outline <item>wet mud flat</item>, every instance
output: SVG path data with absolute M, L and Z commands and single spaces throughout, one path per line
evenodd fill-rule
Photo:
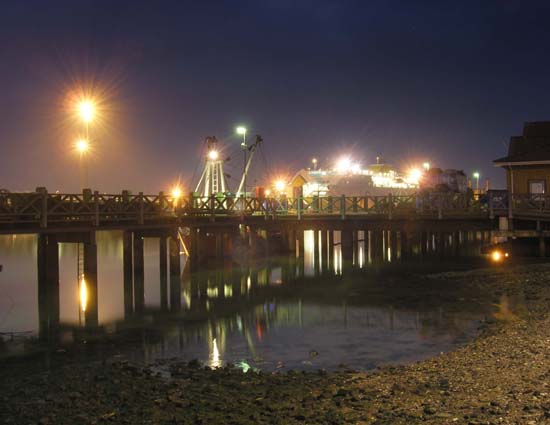
M 495 300 L 495 315 L 485 322 L 478 337 L 463 347 L 435 358 L 403 366 L 384 366 L 373 372 L 361 373 L 343 368 L 336 372 L 243 373 L 240 369 L 229 367 L 213 370 L 204 367 L 197 362 L 181 363 L 167 361 L 152 365 L 140 365 L 115 356 L 105 361 L 71 365 L 44 372 L 7 372 L 8 365 L 0 366 L 0 423 L 29 424 L 121 423 L 134 424 L 279 424 L 306 423 L 331 424 L 412 424 L 416 423 L 515 424 L 550 424 L 550 265 L 534 265 L 443 273 L 424 277 L 434 285 L 464 285 L 490 292 Z M 516 299 L 522 299 L 520 306 L 513 305 Z

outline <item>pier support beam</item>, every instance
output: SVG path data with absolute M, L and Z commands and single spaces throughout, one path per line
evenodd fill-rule
M 125 317 L 130 317 L 133 313 L 133 263 L 132 258 L 133 254 L 132 247 L 133 242 L 132 239 L 132 232 L 128 231 L 123 231 L 123 277 L 124 299 L 124 307 Z
M 545 238 L 542 236 L 540 236 L 539 239 L 539 245 L 538 243 L 539 251 L 539 256 L 541 257 L 545 257 L 546 255 L 546 245 Z
M 299 250 L 299 257 L 303 259 L 304 257 L 305 252 L 305 248 L 304 232 L 303 230 L 299 230 L 295 233 L 297 234 Z
M 216 232 L 215 235 L 215 252 L 216 260 L 220 261 L 223 260 L 224 256 L 223 244 L 224 240 L 224 234 L 221 232 Z
M 38 238 L 37 249 L 38 283 L 38 301 L 39 323 L 39 337 L 42 339 L 49 339 L 53 334 L 59 322 L 59 251 L 57 239 L 52 235 L 39 234 Z
M 353 262 L 353 252 L 354 248 L 353 243 L 354 242 L 353 237 L 353 231 L 347 230 L 341 230 L 341 244 L 342 256 L 343 268 L 345 266 L 349 267 Z
M 372 240 L 371 241 L 372 254 L 371 255 L 373 262 L 379 262 L 383 260 L 384 256 L 384 232 L 381 230 L 372 230 L 371 233 Z
M 313 230 L 313 258 L 314 272 L 317 276 L 320 272 L 320 263 L 319 236 L 319 229 L 315 228 Z
M 98 287 L 97 264 L 97 247 L 95 239 L 95 232 L 91 233 L 90 242 L 84 242 L 84 275 L 86 287 L 87 299 L 85 314 L 85 324 L 86 328 L 97 328 L 98 324 Z
M 167 247 L 167 235 L 161 235 L 159 239 L 159 254 L 160 288 L 160 295 L 161 309 L 166 310 L 168 307 L 168 288 L 167 290 L 168 280 Z
M 428 240 L 429 242 L 428 232 L 422 231 L 420 234 L 420 250 L 421 256 L 425 256 L 427 254 L 428 250 Z
M 321 270 L 324 271 L 328 270 L 328 234 L 327 230 L 324 228 L 320 231 L 321 235 L 321 239 L 320 237 L 321 245 L 321 254 L 320 258 L 321 264 Z
M 134 232 L 133 243 L 133 262 L 134 284 L 134 304 L 135 312 L 139 313 L 143 312 L 145 303 L 144 288 L 144 240 L 141 234 Z
M 390 255 L 391 261 L 394 261 L 398 259 L 398 235 L 396 231 L 388 230 L 388 243 Z
M 328 254 L 327 269 L 331 269 L 330 268 L 334 269 L 334 231 L 332 230 L 328 230 L 327 235 Z
M 190 271 L 192 272 L 196 270 L 198 265 L 199 259 L 199 251 L 200 247 L 199 240 L 199 229 L 194 227 L 190 227 L 189 244 L 189 255 Z
M 296 233 L 293 229 L 289 229 L 287 233 L 288 247 L 288 248 L 291 253 L 295 253 L 296 251 Z
M 181 305 L 181 277 L 180 254 L 180 245 L 177 233 L 173 233 L 169 239 L 170 273 L 170 302 L 171 310 L 176 311 L 180 309 Z M 196 229 L 192 229 L 192 234 L 196 233 Z

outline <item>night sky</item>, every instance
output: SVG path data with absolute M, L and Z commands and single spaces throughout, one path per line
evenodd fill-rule
M 187 190 L 200 171 L 199 160 L 204 136 L 215 135 L 225 143 L 231 187 L 236 188 L 242 161 L 234 128 L 240 123 L 264 137 L 263 153 L 254 164 L 256 179 L 292 173 L 317 156 L 321 165 L 330 165 L 343 153 L 370 164 L 379 154 L 398 167 L 429 161 L 436 166 L 463 169 L 470 174 L 476 169 L 502 187 L 503 171 L 493 167 L 491 160 L 505 155 L 509 137 L 521 133 L 523 121 L 550 120 L 550 33 L 547 20 L 550 10 L 549 1 L 336 1 L 136 1 L 15 1 L 2 1 L 0 11 L 0 189 L 29 190 L 45 185 L 49 190 L 75 191 L 80 188 L 78 160 L 71 146 L 83 128 L 73 117 L 70 100 L 83 89 L 99 99 L 100 117 L 89 129 L 94 147 L 90 176 L 93 188 L 105 192 L 117 192 L 125 188 L 152 193 L 167 189 L 180 175 Z

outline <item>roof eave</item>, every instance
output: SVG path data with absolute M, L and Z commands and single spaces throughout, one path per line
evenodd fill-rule
M 550 160 L 546 160 L 526 161 L 500 160 L 496 160 L 492 162 L 498 167 L 507 166 L 519 166 L 540 165 L 550 165 Z

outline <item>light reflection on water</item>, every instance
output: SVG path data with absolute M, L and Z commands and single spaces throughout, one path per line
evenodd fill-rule
M 120 232 L 98 232 L 98 317 L 101 332 L 122 335 L 130 329 L 143 332 L 143 344 L 139 346 L 123 346 L 122 351 L 131 357 L 147 360 L 176 357 L 187 360 L 198 358 L 215 368 L 227 362 L 240 363 L 269 370 L 291 368 L 333 368 L 341 363 L 360 368 L 371 368 L 381 363 L 407 361 L 425 357 L 450 349 L 472 335 L 478 320 L 486 314 L 486 310 L 469 308 L 465 310 L 432 307 L 420 310 L 406 306 L 394 307 L 391 297 L 384 299 L 338 293 L 331 295 L 332 285 L 352 281 L 356 284 L 375 285 L 375 278 L 361 275 L 345 275 L 339 234 L 335 234 L 334 255 L 326 258 L 329 264 L 323 265 L 322 245 L 315 245 L 316 239 L 312 231 L 305 231 L 303 263 L 292 257 L 248 264 L 225 264 L 214 269 L 192 274 L 184 272 L 182 276 L 182 311 L 171 316 L 160 311 L 160 300 L 158 240 L 145 238 L 145 299 L 146 311 L 143 316 L 125 317 L 123 288 L 122 241 Z M 36 236 L 0 236 L 0 259 L 5 269 L 0 275 L 0 332 L 38 332 L 36 250 Z M 82 326 L 83 314 L 88 307 L 88 293 L 84 275 L 79 279 L 77 244 L 60 244 L 60 321 L 65 330 Z M 352 257 L 355 267 L 367 269 L 376 263 L 369 232 L 359 232 L 357 249 Z M 381 240 L 381 255 L 384 262 L 396 262 L 401 258 L 400 243 L 389 242 L 388 234 L 384 234 Z M 287 289 L 299 284 L 299 296 Z M 432 238 L 425 243 L 436 250 L 436 241 Z M 422 247 L 412 246 L 412 252 L 420 253 Z

